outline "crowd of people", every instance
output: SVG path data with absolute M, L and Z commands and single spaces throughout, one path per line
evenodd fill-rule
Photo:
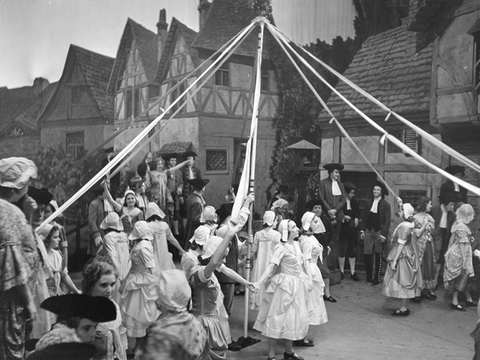
M 342 280 L 348 264 L 351 281 L 361 281 L 356 269 L 357 248 L 362 244 L 367 282 L 375 286 L 383 283 L 383 295 L 400 299 L 400 306 L 392 316 L 410 315 L 409 301 L 435 300 L 439 281 L 452 295 L 451 309 L 464 312 L 466 307 L 477 306 L 480 278 L 480 242 L 475 239 L 469 226 L 475 216 L 473 207 L 467 203 L 466 192 L 451 181 L 441 186 L 439 205 L 424 195 L 413 204 L 400 202 L 398 215 L 402 220 L 389 239 L 392 210 L 385 198 L 390 192 L 381 180 L 374 184 L 362 214 L 355 196 L 358 188 L 354 183 L 341 181 L 342 164 L 325 164 L 329 176 L 318 183 L 318 196 L 308 201 L 298 224 L 289 208 L 289 187 L 281 183 L 262 216 L 262 229 L 254 233 L 251 260 L 253 267 L 250 279 L 245 278 L 246 246 L 244 227 L 251 215 L 254 193 L 244 197 L 239 214 L 232 214 L 236 191 L 229 189 L 229 200 L 218 209 L 207 205 L 203 196 L 209 182 L 195 166 L 195 153 L 187 153 L 179 164 L 176 153 L 158 157 L 148 154 L 126 186 L 107 176 L 92 191 L 94 198 L 88 209 L 89 229 L 88 260 L 83 268 L 81 289 L 77 288 L 68 273 L 68 244 L 64 228 L 57 219 L 47 224 L 42 223 L 59 207 L 48 190 L 28 186 L 38 176 L 34 162 L 24 158 L 0 159 L 0 263 L 3 273 L 1 281 L 0 359 L 53 359 L 70 354 L 72 359 L 224 359 L 228 350 L 240 350 L 243 346 L 232 339 L 229 322 L 235 294 L 250 293 L 250 308 L 259 311 L 253 327 L 268 339 L 268 360 L 276 360 L 277 341 L 282 340 L 284 348 L 283 358 L 302 360 L 294 348 L 315 346 L 310 329 L 328 322 L 326 302 L 337 303 L 330 291 L 333 253 L 337 258 Z M 446 170 L 458 177 L 464 176 L 464 167 L 452 166 Z M 480 348 L 480 325 L 472 335 Z M 461 303 L 459 293 L 464 293 L 465 301 Z M 478 296 L 472 297 L 472 284 Z

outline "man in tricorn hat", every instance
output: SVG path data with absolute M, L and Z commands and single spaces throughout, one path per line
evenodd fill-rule
M 183 179 L 183 172 L 179 169 L 177 170 L 172 170 L 168 173 L 167 182 L 167 186 L 171 194 L 173 201 L 173 210 L 170 216 L 171 221 L 172 219 L 173 231 L 174 236 L 179 237 L 179 227 L 178 223 L 180 206 L 180 200 L 182 196 L 184 184 Z M 168 169 L 173 169 L 177 164 L 177 154 L 171 153 L 163 156 L 168 165 Z
M 446 182 L 441 185 L 440 192 L 440 198 L 444 197 L 448 193 L 453 193 L 456 197 L 455 201 L 457 207 L 462 205 L 463 203 L 467 203 L 467 190 L 451 180 L 447 180 Z M 454 176 L 461 179 L 465 176 L 465 167 L 458 165 L 451 165 L 447 167 L 446 166 L 445 171 Z
M 184 247 L 187 251 L 190 244 L 188 240 L 194 235 L 195 229 L 200 225 L 200 221 L 203 210 L 205 205 L 205 201 L 203 195 L 205 190 L 205 186 L 209 183 L 210 179 L 195 178 L 197 179 L 189 179 L 188 182 L 194 189 L 193 193 L 189 196 L 186 203 L 187 219 L 187 228 L 185 232 L 184 243 Z
M 382 253 L 384 244 L 387 238 L 389 232 L 391 217 L 391 208 L 389 203 L 383 198 L 390 193 L 381 181 L 376 181 L 372 191 L 374 197 L 367 201 L 365 207 L 361 233 L 361 238 L 364 242 L 364 259 L 367 276 L 367 282 L 372 282 L 372 286 L 380 283 L 380 279 L 382 267 Z M 372 279 L 373 259 L 375 263 L 375 269 L 374 276 Z M 374 253 L 374 258 L 371 257 Z
M 332 163 L 324 165 L 324 167 L 328 172 L 328 177 L 320 181 L 319 186 L 319 196 L 324 205 L 324 209 L 330 218 L 332 226 L 332 232 L 330 236 L 330 242 L 332 250 L 332 254 L 330 258 L 333 262 L 338 262 L 338 242 L 341 228 L 341 224 L 344 218 L 344 214 L 343 209 L 346 203 L 346 196 L 344 186 L 340 181 L 340 172 L 344 169 L 344 165 L 339 163 Z

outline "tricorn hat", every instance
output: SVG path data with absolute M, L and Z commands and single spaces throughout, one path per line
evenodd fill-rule
M 379 181 L 377 180 L 374 185 L 375 186 L 373 187 L 378 186 L 380 187 L 382 191 L 382 195 L 384 196 L 388 196 L 389 194 L 389 192 L 385 185 L 382 181 Z
M 47 188 L 44 188 L 40 189 L 30 186 L 28 188 L 28 195 L 34 199 L 37 203 L 38 204 L 48 205 L 50 202 L 53 198 L 53 194 L 51 194 Z
M 465 173 L 465 167 L 460 165 L 451 165 L 447 167 L 446 166 L 445 171 L 452 175 L 454 175 L 458 173 L 463 174 Z
M 337 170 L 342 171 L 344 169 L 344 165 L 339 163 L 329 163 L 331 164 L 325 164 L 323 167 L 329 172 L 333 172 L 331 171 Z
M 197 153 L 193 151 L 187 151 L 185 152 L 184 152 L 182 156 L 185 160 L 189 157 L 196 157 L 197 155 Z
M 188 179 L 189 184 L 194 187 L 195 190 L 201 190 L 211 181 L 208 179 L 197 178 L 193 179 Z
M 358 187 L 354 184 L 350 182 L 345 182 L 344 185 L 346 193 L 348 193 L 352 190 L 358 190 Z
M 318 205 L 322 206 L 322 209 L 324 206 L 322 200 L 318 198 L 315 198 L 308 201 L 305 206 L 305 209 L 309 211 L 312 211 L 314 206 Z
M 85 295 L 86 294 L 65 294 L 67 295 L 53 296 L 48 298 L 41 303 L 39 307 L 56 314 L 60 317 L 65 318 L 77 317 L 89 319 L 94 322 L 106 322 L 115 320 L 117 315 L 115 306 L 113 302 L 105 297 Z
M 177 158 L 178 157 L 177 153 L 168 153 L 166 154 L 162 154 L 163 159 L 167 162 L 171 159 L 173 158 Z

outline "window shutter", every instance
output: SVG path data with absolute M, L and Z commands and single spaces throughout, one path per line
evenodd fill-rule
M 403 129 L 402 139 L 403 143 L 409 147 L 411 149 L 417 153 L 419 153 L 420 149 L 420 140 L 418 135 L 414 130 L 410 129 L 405 129 L 404 131 Z

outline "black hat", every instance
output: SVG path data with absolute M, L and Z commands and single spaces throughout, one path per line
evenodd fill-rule
M 225 203 L 220 206 L 220 207 L 216 212 L 218 216 L 219 220 L 218 218 L 220 224 L 229 216 L 230 216 L 233 209 L 233 207 L 234 203 Z
M 109 148 L 105 148 L 104 151 L 104 152 L 108 154 L 109 153 L 114 152 L 114 147 L 107 147 Z
M 465 174 L 465 168 L 464 166 L 456 165 L 451 165 L 447 167 L 446 166 L 445 171 L 452 175 L 454 175 L 458 173 L 463 174 Z
M 173 158 L 177 158 L 177 153 L 167 153 L 169 154 L 164 154 L 162 155 L 163 159 L 167 162 L 171 159 Z
M 352 190 L 358 190 L 358 187 L 354 184 L 350 182 L 345 182 L 344 185 L 346 193 L 348 193 Z
M 373 187 L 378 186 L 380 187 L 382 191 L 382 195 L 384 196 L 388 196 L 389 195 L 389 191 L 388 190 L 383 182 L 377 180 L 374 185 L 375 186 Z
M 188 157 L 193 156 L 191 157 L 196 157 L 197 155 L 197 153 L 193 151 L 185 151 L 187 152 L 183 153 L 182 157 L 186 160 Z
M 60 343 L 49 346 L 41 350 L 36 351 L 27 357 L 28 360 L 66 360 L 64 359 L 73 360 L 88 360 L 93 357 L 97 350 L 96 346 L 92 344 L 85 343 L 79 342 L 69 342 L 67 343 Z
M 79 317 L 88 319 L 94 322 L 106 322 L 115 320 L 117 315 L 115 306 L 113 302 L 105 297 L 93 296 L 81 294 L 65 294 L 67 295 L 53 296 L 48 298 L 41 303 L 40 307 L 46 310 L 54 313 L 63 318 Z
M 208 184 L 210 180 L 208 179 L 196 178 L 194 179 L 188 179 L 188 183 L 196 189 L 194 190 L 201 190 Z
M 441 204 L 446 205 L 447 205 L 451 202 L 455 203 L 459 201 L 459 200 L 455 193 L 450 192 L 443 194 L 440 198 L 439 196 Z
M 315 198 L 310 200 L 306 203 L 305 208 L 308 212 L 309 211 L 313 210 L 314 206 L 319 205 L 323 207 L 324 206 L 322 200 L 317 198 Z
M 28 195 L 34 199 L 37 203 L 38 204 L 48 205 L 50 202 L 53 198 L 53 194 L 51 194 L 47 188 L 38 189 L 34 187 L 30 186 L 28 188 Z
M 339 163 L 331 163 L 323 166 L 329 173 L 332 172 L 334 171 L 332 170 L 337 170 L 342 171 L 344 169 L 344 165 Z

